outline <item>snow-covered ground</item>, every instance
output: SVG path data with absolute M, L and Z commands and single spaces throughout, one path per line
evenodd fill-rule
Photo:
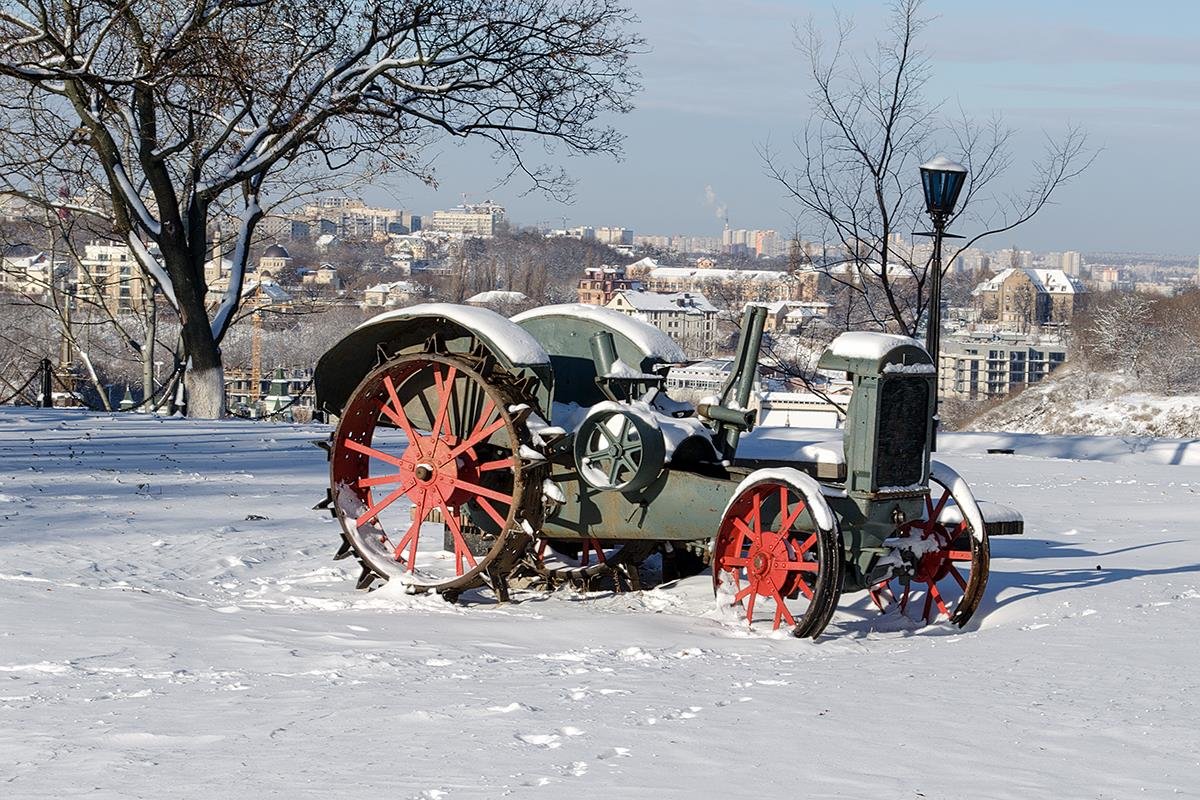
M 1160 395 L 1147 392 L 1145 384 L 1128 375 L 1093 371 L 1082 365 L 1068 364 L 1044 380 L 971 420 L 967 426 L 972 430 L 1061 435 L 1100 434 L 1114 436 L 1200 438 L 1200 395 L 1192 394 Z
M 1200 797 L 1200 465 L 1173 465 L 1102 441 L 1059 441 L 1061 454 L 1121 453 L 1119 462 L 978 454 L 988 442 L 943 436 L 942 456 L 984 497 L 1022 510 L 1026 536 L 993 540 L 992 579 L 984 606 L 969 630 L 911 628 L 902 618 L 875 616 L 860 596 L 846 597 L 833 625 L 818 642 L 750 633 L 713 607 L 707 575 L 641 595 L 522 594 L 517 604 L 456 606 L 387 590 L 356 594 L 351 561 L 332 562 L 337 524 L 309 508 L 324 494 L 325 456 L 307 443 L 326 434 L 322 429 L 230 421 L 218 423 L 0 408 L 0 797 L 315 798 L 653 797 L 1120 798 Z M 1055 440 L 1041 439 L 1039 455 L 1055 454 Z

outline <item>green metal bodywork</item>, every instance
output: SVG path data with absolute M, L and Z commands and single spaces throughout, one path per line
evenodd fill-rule
M 715 535 L 738 483 L 762 465 L 736 458 L 740 434 L 753 427 L 754 414 L 744 409 L 755 374 L 764 310 L 751 308 L 744 316 L 735 366 L 718 404 L 697 409 L 709 430 L 702 448 L 678 446 L 657 477 L 638 491 L 598 490 L 581 481 L 573 455 L 570 422 L 583 410 L 607 400 L 643 400 L 660 390 L 670 366 L 687 360 L 676 344 L 648 324 L 603 308 L 559 305 L 516 316 L 511 323 L 496 315 L 483 329 L 448 306 L 418 306 L 371 320 L 346 337 L 320 359 L 315 376 L 318 407 L 332 414 L 339 414 L 354 387 L 379 363 L 402 353 L 432 350 L 492 357 L 516 376 L 527 377 L 543 418 L 569 431 L 547 445 L 552 477 L 566 501 L 549 507 L 542 532 L 551 539 L 646 540 L 707 543 Z M 843 433 L 844 481 L 829 479 L 828 468 L 780 453 L 774 464 L 796 468 L 821 481 L 826 501 L 838 519 L 845 553 L 845 589 L 861 589 L 881 579 L 875 564 L 900 522 L 921 516 L 927 498 L 934 409 L 932 361 L 919 343 L 906 337 L 876 337 L 873 348 L 828 349 L 819 362 L 821 369 L 846 371 L 854 386 Z M 512 352 L 531 352 L 498 340 L 506 325 L 520 337 L 531 336 L 547 355 L 517 361 Z M 807 510 L 801 524 L 815 524 Z M 490 522 L 476 520 L 485 531 Z

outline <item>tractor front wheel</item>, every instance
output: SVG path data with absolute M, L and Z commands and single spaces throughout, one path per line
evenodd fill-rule
M 824 499 L 791 482 L 770 476 L 743 485 L 725 513 L 712 550 L 712 573 L 718 601 L 742 606 L 748 624 L 766 623 L 776 630 L 786 624 L 795 636 L 816 638 L 827 626 L 837 606 L 842 584 L 842 548 L 836 524 L 822 526 L 819 521 L 833 519 L 826 505 L 823 510 L 810 508 L 813 503 L 824 504 Z

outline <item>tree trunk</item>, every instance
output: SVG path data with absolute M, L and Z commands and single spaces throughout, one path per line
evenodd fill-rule
M 155 355 L 157 311 L 155 301 L 155 293 L 154 283 L 147 281 L 146 334 L 142 349 L 143 385 L 143 405 L 141 410 L 146 413 L 151 412 L 151 399 L 155 390 L 155 370 L 154 365 Z

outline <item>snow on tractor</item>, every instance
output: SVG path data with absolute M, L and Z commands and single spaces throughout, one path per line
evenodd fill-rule
M 935 404 L 933 364 L 921 344 L 907 337 L 867 333 L 844 333 L 822 354 L 820 368 L 847 372 L 854 384 L 844 431 L 755 428 L 755 411 L 749 410 L 766 310 L 752 306 L 745 312 L 729 379 L 719 394 L 694 405 L 673 400 L 664 389 L 667 372 L 688 359 L 670 337 L 649 324 L 607 309 L 581 305 L 548 306 L 507 318 L 486 310 L 449 304 L 424 304 L 379 315 L 352 332 L 320 358 L 315 375 L 318 408 L 338 418 L 329 451 L 331 487 L 324 503 L 343 526 L 338 559 L 353 555 L 363 566 L 358 588 L 395 580 L 414 592 L 435 591 L 452 600 L 468 588 L 489 587 L 502 602 L 520 579 L 550 586 L 607 576 L 618 586 L 638 586 L 638 564 L 656 553 L 679 574 L 695 573 L 710 565 L 718 601 L 740 606 L 749 623 L 789 628 L 795 636 L 817 637 L 828 624 L 844 591 L 865 591 L 883 611 L 893 606 L 927 624 L 942 618 L 964 626 L 979 606 L 988 579 L 989 534 L 1020 532 L 1019 516 L 1008 514 L 989 524 L 966 484 L 953 470 L 930 459 Z

